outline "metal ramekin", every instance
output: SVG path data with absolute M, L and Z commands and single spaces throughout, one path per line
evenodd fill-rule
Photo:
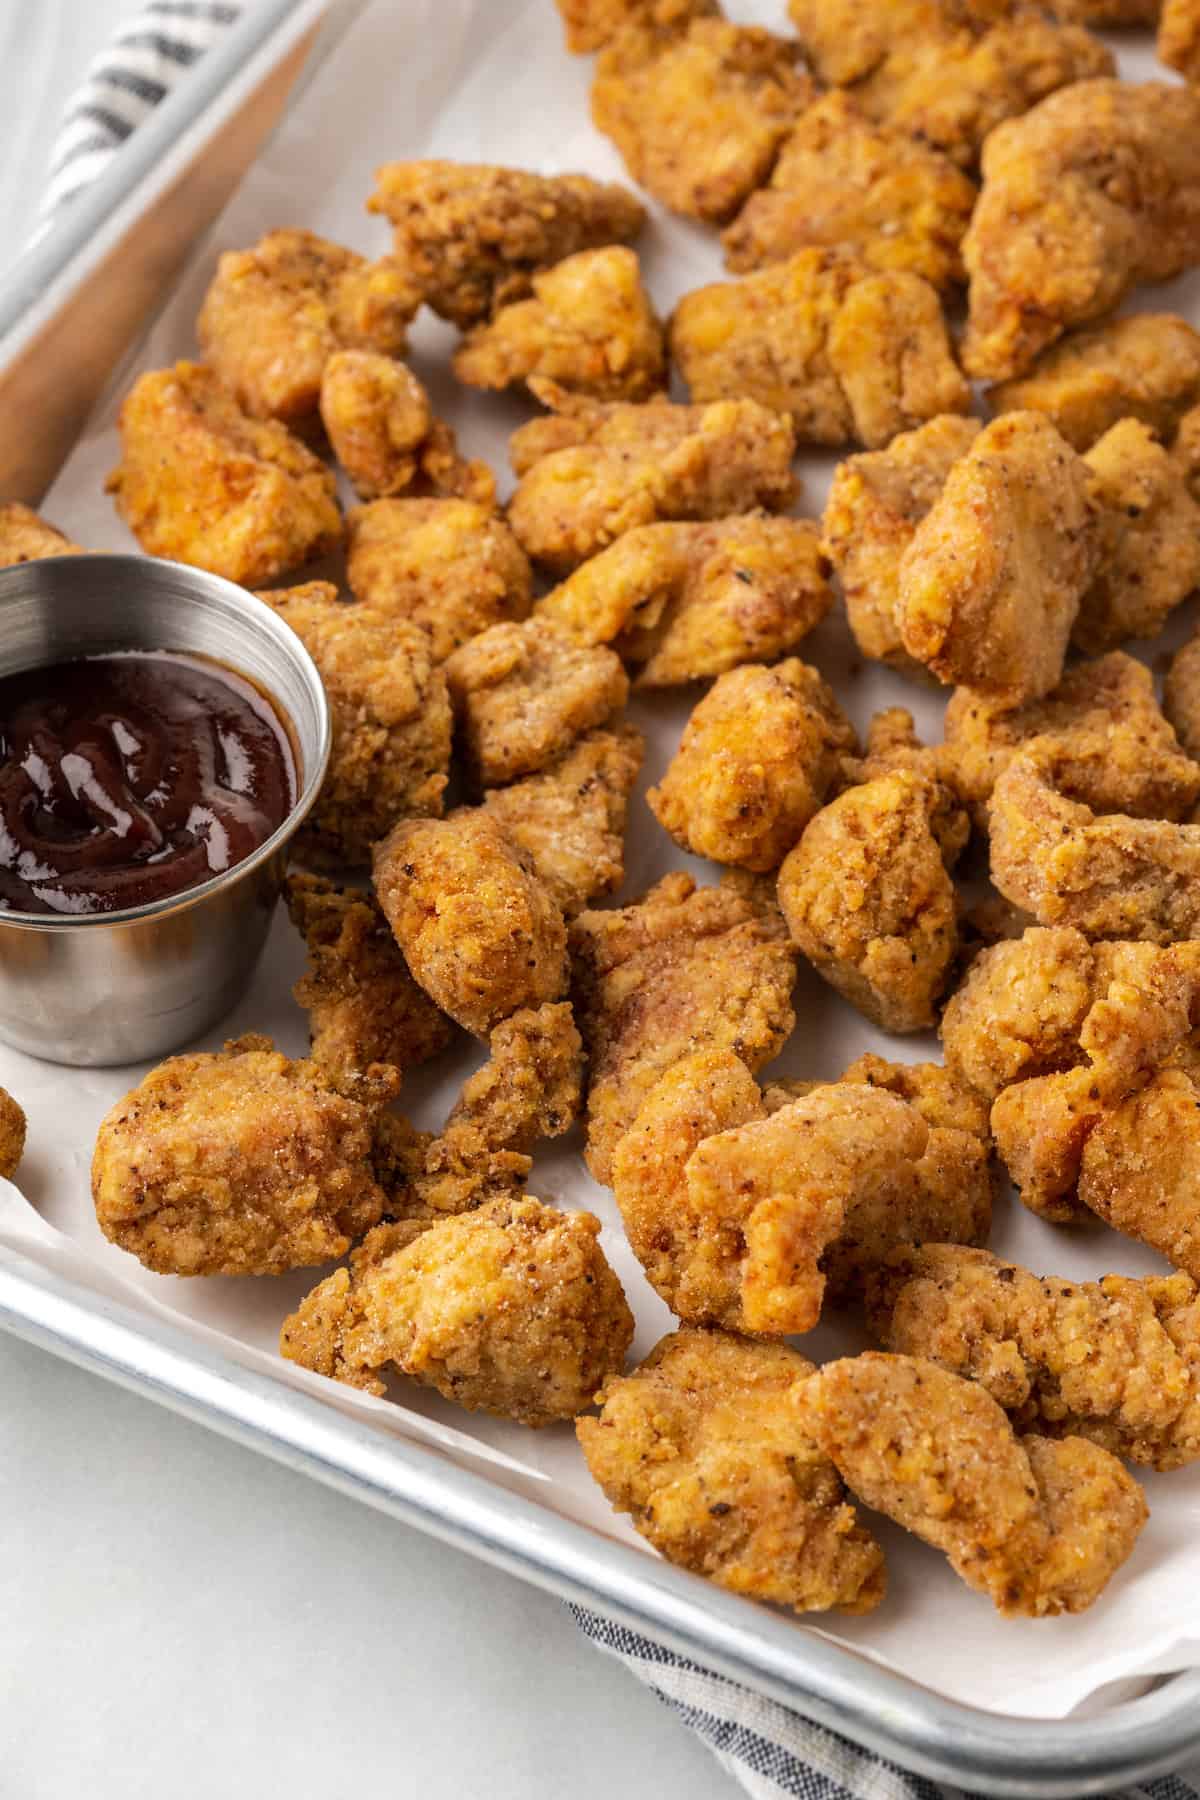
M 0 1039 L 45 1060 L 76 1066 L 118 1065 L 164 1055 L 215 1024 L 243 993 L 261 952 L 278 896 L 289 843 L 316 798 L 330 756 L 330 717 L 319 673 L 299 638 L 271 609 L 223 578 L 167 561 L 132 555 L 75 555 L 0 569 L 0 676 L 75 658 L 132 650 L 171 651 L 208 658 L 247 678 L 273 701 L 292 738 L 299 792 L 296 805 L 276 832 L 250 857 L 208 881 L 164 900 L 107 914 L 64 917 L 0 911 Z

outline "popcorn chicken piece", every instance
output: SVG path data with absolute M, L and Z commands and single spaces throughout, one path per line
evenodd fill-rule
M 1092 475 L 1091 498 L 1098 511 L 1098 567 L 1092 583 L 1083 598 L 1073 634 L 1077 646 L 1090 653 L 1102 651 L 1127 638 L 1155 636 L 1173 609 L 1200 583 L 1200 506 L 1191 496 L 1182 472 L 1145 424 L 1129 418 L 1116 425 L 1084 456 Z
M 335 352 L 325 364 L 320 389 L 320 416 L 334 453 L 363 499 L 409 494 L 418 498 L 455 497 L 491 509 L 497 504 L 494 475 L 484 462 L 460 457 L 453 429 L 434 417 L 425 388 L 402 362 L 373 352 L 352 350 Z
M 330 357 L 340 350 L 366 350 L 390 357 L 404 354 L 408 327 L 420 304 L 421 294 L 400 264 L 388 257 L 376 263 L 308 231 L 284 229 L 267 233 L 252 249 L 221 254 L 197 321 L 197 336 L 207 360 L 245 413 L 256 419 L 277 419 L 295 429 L 308 432 L 314 426 L 324 372 Z
M 27 506 L 15 501 L 0 504 L 0 568 L 50 557 L 85 553 L 82 546 L 77 545 Z
M 637 255 L 626 247 L 614 246 L 580 252 L 533 277 L 533 297 L 503 306 L 490 321 L 475 326 L 453 357 L 454 374 L 467 386 L 500 390 L 535 377 L 551 380 L 566 390 L 604 401 L 642 401 L 663 391 L 667 379 L 663 330 L 641 280 Z
M 814 524 L 808 521 L 754 514 L 706 523 L 662 523 L 638 527 L 586 562 L 536 605 L 534 618 L 562 624 L 585 643 L 611 643 L 624 661 L 640 666 L 637 687 L 668 686 L 722 673 L 742 664 L 769 661 L 795 648 L 828 611 L 834 601 Z
M 560 1213 L 534 1199 L 492 1202 L 462 1217 L 445 1218 L 375 1262 L 360 1261 L 354 1271 L 339 1270 L 312 1292 L 281 1328 L 280 1349 L 285 1358 L 375 1394 L 386 1392 L 382 1374 L 391 1366 L 462 1406 L 537 1428 L 582 1412 L 605 1379 L 618 1373 L 633 1335 L 633 1320 L 617 1278 L 597 1242 L 601 1223 L 589 1212 Z
M 721 16 L 718 0 L 556 0 L 564 23 L 567 50 L 579 54 L 600 50 L 628 23 L 641 23 L 663 29 L 685 26 L 692 18 Z
M 475 779 L 483 788 L 497 786 L 542 769 L 569 749 L 582 733 L 606 721 L 625 704 L 630 686 L 617 655 L 603 647 L 581 644 L 569 631 L 546 619 L 494 625 L 459 647 L 447 661 L 445 671 L 468 764 Z
M 317 664 L 331 709 L 333 742 L 328 773 L 300 838 L 307 854 L 322 862 L 366 866 L 372 845 L 403 815 L 440 815 L 451 754 L 452 714 L 444 677 L 431 658 L 428 636 L 416 627 L 395 619 L 386 608 L 366 602 L 343 604 L 331 583 L 315 582 L 257 595 L 296 631 Z
M 769 668 L 754 663 L 722 674 L 690 716 L 675 756 L 658 785 L 647 792 L 647 803 L 659 821 L 682 848 L 717 861 L 763 872 L 776 868 L 827 799 L 839 775 L 839 754 L 857 749 L 856 735 L 831 689 L 815 669 L 794 658 Z
M 27 1128 L 26 1116 L 22 1107 L 7 1090 L 0 1088 L 0 1178 L 11 1181 L 15 1176 L 24 1152 Z
M 607 1182 L 614 1150 L 658 1078 L 685 1054 L 707 1048 L 731 1048 L 752 1072 L 771 1059 L 790 1035 L 795 1020 L 790 1001 L 796 961 L 779 916 L 756 896 L 729 885 L 698 890 L 690 875 L 668 874 L 636 904 L 615 910 L 582 912 L 572 925 L 573 992 L 577 1021 L 590 1059 L 587 1162 L 596 1179 Z
M 956 1573 L 1007 1616 L 1043 1617 L 1086 1610 L 1127 1558 L 1149 1513 L 1141 1488 L 1109 1452 L 1080 1438 L 1017 1437 L 1003 1411 L 984 1389 L 920 1357 L 870 1353 L 826 1364 L 803 1389 L 797 1410 L 801 1422 L 835 1464 L 852 1493 L 946 1554 Z
M 1030 412 L 1005 415 L 984 429 L 949 471 L 940 493 L 918 525 L 900 563 L 896 619 L 904 648 L 943 682 L 960 683 L 1017 704 L 1049 692 L 1061 679 L 1068 640 L 1095 568 L 1096 534 L 1085 466 L 1043 415 Z
M 618 148 L 633 178 L 674 211 L 722 224 L 768 176 L 784 136 L 815 93 L 810 80 L 795 68 L 801 52 L 796 42 L 756 27 L 735 25 L 720 18 L 697 17 L 671 30 L 632 22 L 611 39 L 598 58 L 591 96 L 592 121 Z
M 946 862 L 952 845 L 965 842 L 965 824 L 944 788 L 911 771 L 898 770 L 851 788 L 817 814 L 779 870 L 779 900 L 791 937 L 822 977 L 873 1022 L 894 1033 L 929 1029 L 954 960 L 957 943 L 957 900 Z
M 1200 8 L 1195 0 L 1163 0 L 1156 47 L 1159 60 L 1182 73 L 1186 81 L 1194 87 L 1200 79 Z
M 919 525 L 938 498 L 953 465 L 971 448 L 981 428 L 978 420 L 947 413 L 893 439 L 886 449 L 855 455 L 841 462 L 835 470 L 822 522 L 821 547 L 840 579 L 851 628 L 861 652 L 908 674 L 928 674 L 904 649 L 897 620 L 901 560 Z
M 736 282 L 712 283 L 683 296 L 668 326 L 671 353 L 696 402 L 747 396 L 792 417 L 799 443 L 838 444 L 853 440 L 878 448 L 897 434 L 939 414 L 969 411 L 970 391 L 954 360 L 936 292 L 917 275 L 897 272 L 873 273 L 862 260 L 836 248 L 809 248 Z
M 1096 961 L 1092 945 L 1075 929 L 1030 927 L 1020 937 L 982 949 L 944 1010 L 940 1027 L 947 1067 L 967 1080 L 988 1101 L 1015 1082 L 1077 1066 L 1082 1055 L 1078 1034 L 1095 997 Z
M 1181 87 L 1157 83 L 1134 85 L 1108 79 L 1079 82 L 997 129 L 983 149 L 983 188 L 962 248 L 970 279 L 968 322 L 962 359 L 969 374 L 997 382 L 1025 372 L 1039 354 L 1066 331 L 1111 311 L 1136 282 L 1165 280 L 1200 261 L 1200 98 Z M 1105 145 L 1104 157 L 1096 159 L 1096 144 Z
M 785 139 L 769 183 L 751 194 L 722 238 L 727 267 L 740 274 L 784 259 L 809 246 L 843 246 L 874 270 L 913 273 L 940 290 L 966 281 L 959 247 L 976 200 L 975 184 L 947 158 L 909 134 L 869 120 L 846 91 L 834 90 L 813 102 Z
M 1074 1282 L 1055 1276 L 1041 1278 L 986 1251 L 950 1245 L 931 1244 L 895 1253 L 872 1285 L 867 1308 L 871 1329 L 886 1349 L 931 1360 L 952 1373 L 978 1382 L 1009 1414 L 1018 1430 L 1034 1430 L 1049 1437 L 1082 1436 L 1117 1456 L 1162 1470 L 1182 1467 L 1200 1458 L 1200 1315 L 1195 1284 L 1185 1275 L 1137 1280 L 1113 1274 L 1097 1282 Z
M 1195 1200 L 1200 1175 L 1200 1086 L 1196 1081 L 1194 1056 L 1188 1059 L 1188 1067 L 1164 1067 L 1148 1084 L 1102 1112 L 1086 1136 L 1079 1159 L 1076 1201 L 1123 1234 L 1145 1243 L 1194 1280 L 1200 1279 L 1200 1221 Z
M 991 387 L 986 397 L 994 414 L 1026 410 L 1045 412 L 1062 436 L 1078 451 L 1086 451 L 1122 419 L 1139 419 L 1161 437 L 1171 436 L 1185 412 L 1200 399 L 1200 335 L 1183 319 L 1173 314 L 1140 313 L 1072 331 L 1037 356 L 1026 373 Z
M 566 934 L 562 916 L 550 892 L 535 874 L 531 858 L 511 841 L 493 817 L 481 809 L 461 809 L 441 821 L 401 820 L 375 849 L 373 865 L 376 894 L 413 975 L 439 1007 L 467 1029 L 483 1037 L 516 1009 L 554 1000 L 562 993 L 567 981 Z
M 577 252 L 635 238 L 646 220 L 643 206 L 626 188 L 579 175 L 546 176 L 522 170 L 441 160 L 388 163 L 376 171 L 377 190 L 367 203 L 368 212 L 384 214 L 395 228 L 395 257 L 425 301 L 440 315 L 465 330 L 531 292 L 533 275 Z
M 385 1197 L 371 1175 L 370 1156 L 374 1115 L 393 1097 L 400 1082 L 394 1069 L 375 1068 L 354 1100 L 338 1093 L 320 1068 L 310 1061 L 289 1061 L 263 1036 L 250 1035 L 229 1042 L 221 1052 L 175 1056 L 157 1067 L 108 1112 L 99 1129 L 92 1164 L 92 1191 L 98 1222 L 106 1237 L 156 1272 L 181 1275 L 274 1274 L 340 1257 L 381 1216 Z
M 512 841 L 531 858 L 538 876 L 568 919 L 596 898 L 615 891 L 624 880 L 624 837 L 629 798 L 645 753 L 642 734 L 626 724 L 615 729 L 589 732 L 546 770 L 484 796 L 484 806 Z
M 1164 682 L 1163 711 L 1178 737 L 1180 744 L 1189 757 L 1200 758 L 1200 631 L 1176 652 L 1169 665 Z
M 347 516 L 348 538 L 347 580 L 355 596 L 376 606 L 397 621 L 422 627 L 430 639 L 434 661 L 441 664 L 457 647 L 495 623 L 527 618 L 532 602 L 532 575 L 526 556 L 506 524 L 485 505 L 458 499 L 383 499 L 353 509 Z
M 244 413 L 208 366 L 181 361 L 172 368 L 142 374 L 127 395 L 119 415 L 123 459 L 105 482 L 120 513 L 147 553 L 194 565 L 248 587 L 268 582 L 339 545 L 343 529 L 333 475 L 307 447 L 275 420 L 256 421 Z
M 790 1401 L 815 1368 L 783 1344 L 753 1344 L 723 1333 L 685 1328 L 663 1339 L 630 1377 L 610 1379 L 600 1397 L 601 1415 L 578 1419 L 575 1429 L 591 1472 L 616 1510 L 629 1513 L 637 1530 L 667 1559 L 740 1593 L 806 1612 L 837 1610 L 854 1614 L 872 1611 L 883 1597 L 886 1580 L 883 1552 L 857 1515 L 833 1466 L 796 1424 Z

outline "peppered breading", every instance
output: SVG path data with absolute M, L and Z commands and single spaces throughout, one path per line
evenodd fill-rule
M 1169 67 L 1178 70 L 1189 84 L 1195 85 L 1200 79 L 1200 7 L 1195 0 L 1163 0 L 1156 47 L 1159 59 Z
M 1008 1616 L 1043 1617 L 1086 1610 L 1129 1555 L 1149 1513 L 1141 1488 L 1109 1452 L 1081 1438 L 1018 1437 L 1004 1412 L 983 1388 L 919 1357 L 868 1353 L 827 1364 L 812 1378 L 800 1395 L 799 1419 L 835 1464 L 852 1493 L 945 1553 L 957 1574 Z
M 801 54 L 795 40 L 718 18 L 699 17 L 665 30 L 640 22 L 629 23 L 608 42 L 597 61 L 591 96 L 592 122 L 617 145 L 631 175 L 661 202 L 675 211 L 720 224 L 729 219 L 749 194 L 767 178 L 787 130 L 814 96 L 812 82 L 795 67 Z
M 906 132 L 872 122 L 843 90 L 824 94 L 805 111 L 784 142 L 769 183 L 751 194 L 722 238 L 727 268 L 743 273 L 781 260 L 808 246 L 844 246 L 872 269 L 917 274 L 940 290 L 966 280 L 959 247 L 976 198 L 975 184 L 947 158 Z
M 532 859 L 512 842 L 492 816 L 482 809 L 461 809 L 442 820 L 401 820 L 374 850 L 374 882 L 379 901 L 416 980 L 445 1013 L 476 1035 L 485 1035 L 516 1009 L 558 999 L 567 982 L 566 934 L 560 909 L 534 870 Z
M 288 1060 L 263 1036 L 247 1036 L 228 1043 L 222 1052 L 176 1056 L 158 1066 L 108 1112 L 98 1131 L 92 1165 L 92 1190 L 98 1223 L 107 1237 L 155 1272 L 182 1275 L 278 1273 L 338 1257 L 381 1217 L 385 1197 L 373 1178 L 369 1159 L 375 1115 L 399 1087 L 395 1070 L 378 1067 L 355 1100 L 339 1094 L 314 1062 Z
M 1096 573 L 1082 601 L 1072 637 L 1079 648 L 1093 655 L 1129 638 L 1154 636 L 1172 611 L 1200 584 L 1200 506 L 1191 496 L 1183 473 L 1144 423 L 1129 418 L 1112 427 L 1084 457 L 1090 471 L 1090 498 L 1098 512 Z
M 529 556 L 559 578 L 630 530 L 661 520 L 709 520 L 745 513 L 758 506 L 775 512 L 788 508 L 800 490 L 791 468 L 795 439 L 790 420 L 744 397 L 702 406 L 683 406 L 664 401 L 635 404 L 570 403 L 569 397 L 545 389 L 542 396 L 564 409 L 520 427 L 511 440 L 510 456 L 519 481 L 509 507 L 509 525 Z
M 852 631 L 863 655 L 886 662 L 904 673 L 928 673 L 903 648 L 897 621 L 900 562 L 921 521 L 938 498 L 953 464 L 970 449 L 981 428 L 978 420 L 949 413 L 894 438 L 886 449 L 855 455 L 841 462 L 835 471 L 821 526 L 821 547 L 839 577 Z
M 301 838 L 308 854 L 326 863 L 366 866 L 373 845 L 402 815 L 440 815 L 451 754 L 452 714 L 444 677 L 431 658 L 427 634 L 395 618 L 386 608 L 366 602 L 342 603 L 331 583 L 315 582 L 258 595 L 298 634 L 317 665 L 330 705 L 333 741 L 329 769 Z
M 982 948 L 944 1010 L 940 1028 L 947 1068 L 969 1081 L 989 1101 L 1012 1083 L 1075 1066 L 1082 1056 L 1078 1034 L 1095 997 L 1098 977 L 1096 952 L 1080 932 L 1068 927 L 1051 928 L 1029 927 L 1019 937 Z
M 720 16 L 720 0 L 556 0 L 563 21 L 568 51 L 579 54 L 600 50 L 629 22 L 638 22 L 663 28 L 684 26 L 691 18 Z
M 0 1177 L 11 1181 L 17 1172 L 25 1147 L 27 1124 L 25 1113 L 20 1105 L 7 1090 L 0 1088 Z
M 464 330 L 530 292 L 534 274 L 578 251 L 632 240 L 645 222 L 645 211 L 635 196 L 619 184 L 598 182 L 582 175 L 543 175 L 515 169 L 442 160 L 388 163 L 376 171 L 377 190 L 368 202 L 368 211 L 385 214 L 395 229 L 395 256 L 426 304 Z
M 402 362 L 370 351 L 351 350 L 334 353 L 325 364 L 320 391 L 320 415 L 333 452 L 362 499 L 408 494 L 414 497 L 457 497 L 490 509 L 496 502 L 495 478 L 485 463 L 459 455 L 454 430 L 434 417 L 425 388 Z
M 813 522 L 755 513 L 712 522 L 668 522 L 638 527 L 589 560 L 535 606 L 535 619 L 559 622 L 585 643 L 609 643 L 627 663 L 639 666 L 638 687 L 668 686 L 719 674 L 742 664 L 769 661 L 794 649 L 831 608 L 833 595 Z
M 1027 412 L 1004 415 L 985 428 L 949 471 L 941 491 L 917 527 L 900 563 L 896 617 L 904 648 L 941 681 L 966 685 L 1016 704 L 1045 694 L 1061 680 L 1068 641 L 1095 567 L 1096 534 L 1087 467 L 1042 414 Z
M 852 441 L 879 448 L 898 434 L 940 414 L 969 411 L 971 391 L 956 365 L 936 291 L 916 274 L 872 271 L 862 260 L 840 248 L 808 248 L 738 281 L 712 283 L 682 297 L 669 325 L 669 350 L 697 403 L 746 396 L 793 418 L 798 442 L 834 445 Z
M 382 499 L 353 509 L 347 516 L 348 541 L 347 580 L 358 599 L 371 602 L 395 620 L 421 627 L 429 637 L 435 662 L 443 662 L 457 647 L 498 621 L 526 619 L 532 602 L 532 574 L 525 555 L 506 523 L 487 506 L 458 498 Z
M 732 1590 L 800 1611 L 868 1612 L 880 1603 L 885 1589 L 884 1554 L 856 1513 L 833 1466 L 796 1424 L 790 1400 L 815 1368 L 785 1345 L 749 1343 L 725 1333 L 685 1329 L 663 1339 L 630 1377 L 610 1379 L 599 1397 L 601 1416 L 578 1419 L 575 1429 L 590 1470 L 616 1510 L 630 1514 L 636 1530 L 667 1558 Z
M 495 625 L 466 642 L 447 660 L 445 671 L 464 753 L 474 779 L 486 789 L 539 771 L 567 751 L 584 732 L 605 722 L 625 704 L 630 687 L 619 658 L 605 647 L 585 645 L 564 628 L 545 618 Z
M 732 1048 L 753 1072 L 780 1050 L 795 1024 L 791 998 L 796 961 L 777 913 L 731 883 L 699 890 L 690 876 L 677 872 L 663 878 L 639 901 L 622 909 L 585 911 L 571 925 L 573 988 L 577 1020 L 590 1060 L 587 1161 L 597 1180 L 607 1181 L 615 1147 L 658 1078 L 683 1055 L 702 1048 Z
M 718 861 L 764 872 L 777 867 L 826 800 L 839 774 L 839 755 L 857 749 L 856 735 L 831 689 L 815 669 L 794 658 L 770 668 L 755 663 L 722 674 L 690 716 L 675 755 L 657 787 L 650 789 L 646 800 L 659 822 L 682 848 Z
M 1160 436 L 1170 437 L 1185 412 L 1200 399 L 1200 334 L 1176 314 L 1138 313 L 1070 332 L 1039 355 L 1025 374 L 990 387 L 986 398 L 994 414 L 1023 409 L 1044 412 L 1067 441 L 1078 451 L 1086 451 L 1123 418 L 1139 419 Z
M 468 1214 L 439 1221 L 376 1261 L 359 1260 L 353 1272 L 341 1269 L 310 1293 L 281 1329 L 280 1348 L 284 1357 L 349 1384 L 382 1395 L 389 1366 L 471 1411 L 483 1411 L 535 1427 L 575 1417 L 607 1378 L 618 1373 L 633 1335 L 633 1320 L 616 1276 L 598 1244 L 599 1221 L 587 1212 L 561 1213 L 531 1198 L 495 1201 Z
M 1200 97 L 1179 86 L 1103 79 L 1077 82 L 995 130 L 984 147 L 981 194 L 962 248 L 970 279 L 968 324 L 963 346 L 963 365 L 972 376 L 999 382 L 1027 371 L 1039 353 L 1070 329 L 1110 312 L 1136 282 L 1165 280 L 1200 261 Z
M 1200 758 L 1200 631 L 1191 637 L 1174 655 L 1167 670 L 1164 682 L 1163 712 L 1177 735 L 1180 743 L 1189 757 Z
M 30 508 L 19 502 L 0 503 L 0 568 L 45 558 L 71 554 L 85 554 L 83 547 L 76 544 Z
M 244 413 L 210 367 L 181 361 L 175 367 L 141 374 L 124 400 L 119 414 L 122 460 L 105 482 L 120 513 L 146 552 L 200 567 L 248 587 L 271 581 L 340 544 L 343 528 L 332 472 L 277 420 L 254 420 Z
M 313 427 L 326 363 L 339 350 L 358 349 L 396 357 L 405 351 L 407 327 L 420 305 L 420 293 L 398 263 L 387 257 L 376 263 L 308 231 L 285 229 L 268 233 L 250 250 L 223 253 L 197 319 L 197 335 L 205 356 L 243 410 L 253 418 L 274 418 L 306 432 Z

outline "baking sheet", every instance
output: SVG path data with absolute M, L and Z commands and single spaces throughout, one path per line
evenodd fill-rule
M 378 162 L 427 153 L 621 177 L 616 151 L 590 127 L 586 104 L 591 60 L 566 57 L 552 0 L 375 0 L 298 105 L 194 259 L 148 338 L 126 364 L 45 503 L 48 516 L 78 540 L 100 549 L 136 548 L 100 488 L 117 455 L 114 406 L 136 372 L 194 353 L 193 320 L 219 250 L 244 246 L 275 225 L 305 225 L 376 255 L 388 247 L 385 225 L 362 211 Z M 30 1114 L 29 1148 L 20 1173 L 24 1195 L 0 1185 L 0 1237 L 78 1280 L 171 1316 L 197 1334 L 221 1333 L 231 1354 L 416 1439 L 588 1526 L 647 1549 L 592 1485 L 567 1426 L 539 1433 L 467 1415 L 413 1385 L 397 1385 L 398 1406 L 353 1393 L 282 1363 L 273 1353 L 280 1321 L 324 1271 L 298 1271 L 284 1278 L 190 1281 L 152 1276 L 101 1237 L 89 1204 L 88 1163 L 98 1121 L 145 1069 L 65 1071 L 0 1047 L 0 1078 Z M 885 1605 L 868 1619 L 797 1621 L 954 1699 L 1028 1717 L 1062 1717 L 1105 1684 L 1191 1666 L 1200 1656 L 1192 1596 L 1200 1579 L 1200 1468 L 1146 1480 L 1152 1519 L 1127 1565 L 1092 1612 L 1074 1620 L 1001 1621 L 954 1577 L 941 1557 L 883 1523 L 891 1583 Z M 772 1072 L 830 1077 L 866 1049 L 909 1061 L 940 1054 L 934 1040 L 885 1038 L 804 970 L 796 991 L 797 1030 Z M 626 1246 L 611 1196 L 585 1173 L 576 1134 L 540 1152 L 529 1188 L 543 1198 L 593 1209 L 638 1319 L 637 1356 L 673 1324 Z M 631 809 L 625 900 L 674 867 L 713 881 L 717 870 L 675 850 L 640 798 L 668 761 L 698 689 L 636 701 L 630 712 L 649 740 L 646 770 Z M 997 1210 L 993 1248 L 1038 1269 L 1080 1277 L 1159 1269 L 1158 1259 L 1099 1226 L 1070 1234 L 1046 1226 L 1009 1199 Z M 534 409 L 516 398 L 475 395 L 452 384 L 446 364 L 457 334 L 435 319 L 421 319 L 414 333 L 414 364 L 470 454 L 486 456 L 507 486 L 506 437 Z M 877 667 L 861 667 L 843 623 L 833 618 L 808 639 L 800 652 L 830 677 L 858 725 L 883 704 L 909 705 L 925 737 L 940 736 L 941 698 Z M 305 1022 L 288 993 L 303 964 L 301 945 L 281 916 L 253 988 L 209 1043 L 248 1029 L 269 1031 L 289 1054 L 305 1050 Z M 713 235 L 655 209 L 641 248 L 647 282 L 663 313 L 682 292 L 723 272 Z M 437 1125 L 482 1052 L 465 1041 L 407 1080 L 403 1104 L 419 1125 Z M 1141 303 L 1200 319 L 1200 281 L 1192 278 L 1138 296 Z M 803 1341 L 816 1360 L 866 1345 L 851 1321 L 837 1321 Z M 801 514 L 818 515 L 835 458 L 804 455 Z M 728 8 L 736 19 L 784 28 L 783 6 L 745 0 Z M 1136 79 L 1159 73 L 1147 50 L 1120 46 L 1122 71 Z M 1169 636 L 1173 643 L 1195 622 L 1184 608 Z

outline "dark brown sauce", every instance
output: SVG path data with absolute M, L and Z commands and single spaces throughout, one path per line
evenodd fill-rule
M 284 727 L 252 685 L 229 671 L 176 655 L 146 652 L 67 662 L 0 678 L 0 910 L 67 915 L 109 913 L 175 896 L 242 862 L 272 835 L 296 803 L 295 767 Z

